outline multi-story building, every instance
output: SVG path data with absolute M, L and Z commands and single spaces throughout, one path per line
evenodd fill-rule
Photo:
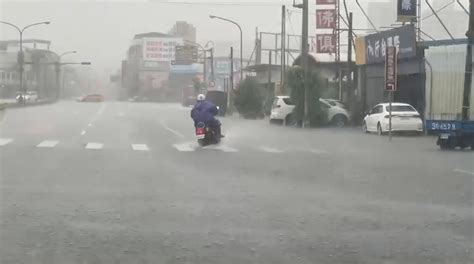
M 23 84 L 23 90 L 32 91 L 36 91 L 41 98 L 48 99 L 55 99 L 58 95 L 58 77 L 54 66 L 59 59 L 57 54 L 49 50 L 50 41 L 33 39 L 31 40 L 23 40 L 24 61 Z M 19 45 L 19 41 L 15 40 L 9 41 L 0 41 L 0 97 L 5 98 L 14 98 L 16 93 L 20 91 L 20 82 L 19 73 L 18 54 L 20 49 Z
M 135 35 L 128 50 L 126 59 L 122 63 L 122 89 L 120 97 L 124 99 L 136 96 L 145 100 L 149 100 L 153 101 L 164 100 L 176 93 L 170 89 L 168 83 L 171 67 L 171 63 L 175 57 L 175 49 L 177 45 L 183 45 L 183 38 L 171 35 L 153 32 Z
M 192 42 L 196 42 L 196 29 L 193 25 L 188 23 L 184 21 L 177 21 L 170 31 L 169 30 L 169 34 L 174 36 L 183 38 L 186 41 Z

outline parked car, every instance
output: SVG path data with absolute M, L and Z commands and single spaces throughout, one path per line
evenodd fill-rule
M 25 96 L 26 101 L 29 102 L 37 102 L 39 98 L 38 99 L 38 95 L 36 91 L 28 91 Z
M 413 106 L 403 103 L 392 103 L 392 131 L 403 132 L 401 131 L 423 132 L 423 122 L 419 113 Z M 389 131 L 389 103 L 383 103 L 377 105 L 370 110 L 365 117 L 363 123 L 363 128 L 364 132 L 376 132 L 380 135 L 382 135 Z
M 293 121 L 292 117 L 292 113 L 294 106 L 289 96 L 276 96 L 273 103 L 270 118 L 270 123 L 276 123 L 291 124 Z M 346 125 L 350 119 L 350 115 L 345 106 L 337 100 L 320 98 L 319 100 L 321 104 L 327 111 L 327 118 L 334 126 L 342 127 Z
M 78 99 L 79 102 L 102 102 L 104 101 L 104 97 L 100 94 L 91 94 L 84 96 Z

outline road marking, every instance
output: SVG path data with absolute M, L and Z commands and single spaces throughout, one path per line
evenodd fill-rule
M 473 176 L 474 176 L 474 172 L 469 171 L 460 169 L 455 169 L 452 171 L 456 172 L 466 174 Z
M 329 153 L 325 150 L 321 149 L 311 149 L 310 152 L 314 154 L 327 154 Z
M 265 146 L 261 146 L 259 149 L 265 152 L 270 153 L 283 153 L 283 151 L 275 148 Z
M 104 103 L 98 111 L 97 114 L 102 115 L 106 107 L 106 106 Z
M 101 143 L 87 143 L 86 147 L 84 148 L 89 149 L 96 150 L 101 149 L 103 148 L 103 144 Z
M 37 147 L 42 148 L 53 148 L 60 142 L 56 140 L 44 140 L 46 141 L 42 141 L 39 145 L 38 143 Z
M 83 130 L 81 133 L 82 136 L 86 134 L 86 130 Z
M 175 147 L 178 151 L 183 152 L 191 152 L 195 151 L 195 148 L 189 143 L 186 143 L 182 144 L 174 144 L 173 147 Z
M 13 140 L 14 139 L 6 138 L 0 138 L 0 146 L 4 146 L 12 142 Z
M 226 152 L 233 153 L 238 152 L 238 149 L 236 149 L 226 145 L 211 145 L 213 146 L 208 146 L 203 148 L 203 149 L 216 150 Z
M 88 127 L 91 127 L 92 125 L 92 123 L 90 123 L 89 122 Z
M 167 126 L 166 123 L 165 123 L 162 121 L 159 123 L 167 130 L 177 136 L 181 138 L 184 138 L 185 136 L 179 132 Z
M 147 145 L 145 144 L 132 144 L 132 149 L 136 151 L 149 151 L 149 149 Z

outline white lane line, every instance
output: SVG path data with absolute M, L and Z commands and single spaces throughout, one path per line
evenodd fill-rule
M 452 171 L 456 172 L 466 174 L 473 176 L 474 176 L 474 172 L 460 169 L 455 169 Z
M 0 146 L 4 146 L 12 142 L 13 140 L 14 139 L 6 138 L 0 138 Z
M 56 140 L 44 140 L 46 141 L 42 141 L 39 145 L 38 143 L 37 147 L 42 148 L 53 148 L 60 142 Z
M 159 123 L 167 130 L 177 136 L 181 138 L 184 138 L 185 136 L 179 132 L 167 126 L 166 123 L 165 123 L 162 121 Z
M 86 134 L 86 130 L 83 130 L 81 133 L 82 136 Z
M 90 123 L 89 122 L 88 127 L 91 127 L 92 125 L 92 123 Z
M 101 143 L 87 143 L 86 147 L 84 148 L 94 150 L 98 150 L 103 148 L 103 144 Z
M 269 153 L 283 153 L 283 151 L 275 148 L 264 146 L 260 146 L 259 150 L 260 149 L 262 151 Z
M 174 144 L 173 147 L 175 147 L 178 151 L 183 152 L 191 152 L 195 151 L 195 148 L 191 145 L 193 144 L 187 143 L 183 143 L 185 144 Z
M 136 151 L 149 151 L 149 149 L 147 145 L 145 144 L 132 144 L 132 149 Z

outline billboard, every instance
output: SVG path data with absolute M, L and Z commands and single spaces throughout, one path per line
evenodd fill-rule
M 316 28 L 321 29 L 335 29 L 336 25 L 336 10 L 334 9 L 319 9 L 321 10 L 316 10 Z
M 170 38 L 165 37 L 161 38 L 143 38 L 143 59 L 147 61 L 165 61 L 169 62 L 175 59 L 175 49 L 177 45 L 182 45 L 183 41 L 181 38 Z
M 397 0 L 397 21 L 402 22 L 410 22 L 417 18 L 417 0 Z
M 336 4 L 336 0 L 316 0 L 316 5 L 329 5 Z
M 394 46 L 397 47 L 398 55 L 398 59 L 410 58 L 416 56 L 416 33 L 413 25 L 408 25 L 362 37 L 364 40 L 356 39 L 356 61 L 358 65 L 381 63 L 385 61 L 386 51 L 386 47 Z M 359 51 L 364 48 L 364 53 Z
M 335 35 L 331 34 L 316 34 L 316 53 L 328 53 L 330 54 L 335 53 L 336 49 L 336 42 Z

